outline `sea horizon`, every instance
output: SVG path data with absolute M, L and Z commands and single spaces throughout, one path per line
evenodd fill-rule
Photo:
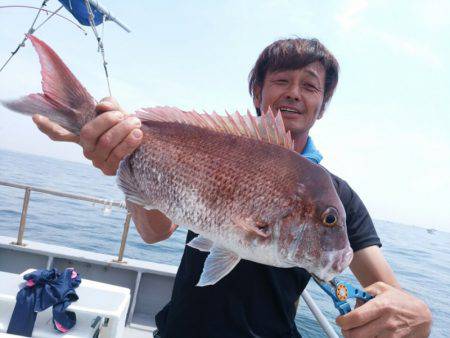
M 37 154 L 21 151 L 3 148 L 0 145 L 0 151 L 10 152 L 30 156 L 46 158 L 48 159 L 72 163 L 85 165 L 85 166 L 93 168 L 94 170 L 98 170 L 99 174 L 102 172 L 91 165 L 87 160 L 83 160 L 83 158 L 79 161 L 66 159 L 62 159 L 56 156 Z M 390 220 L 378 217 L 372 217 L 374 221 L 378 221 L 382 222 L 393 223 L 405 226 L 409 226 L 428 230 L 432 230 L 445 232 L 450 234 L 450 229 L 444 229 L 441 227 L 428 227 L 424 225 L 416 224 L 409 224 L 399 221 L 394 220 Z M 45 188 L 44 186 L 39 188 Z M 123 202 L 124 200 L 118 200 Z M 114 177 L 113 175 L 109 177 Z

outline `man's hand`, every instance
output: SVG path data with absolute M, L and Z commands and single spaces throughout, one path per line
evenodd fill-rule
M 51 121 L 46 117 L 38 114 L 34 114 L 32 118 L 34 123 L 36 124 L 40 131 L 47 135 L 51 140 L 55 141 L 59 141 L 79 143 L 79 136 L 72 133 L 62 127 L 56 123 Z
M 91 160 L 94 166 L 98 168 L 106 175 L 115 175 L 117 171 L 120 161 L 126 156 L 130 154 L 140 145 L 143 135 L 140 129 L 141 123 L 139 119 L 135 117 L 127 117 L 118 104 L 113 98 L 104 98 L 95 108 L 99 116 L 88 123 L 82 128 L 79 137 L 69 132 L 57 124 L 40 115 L 33 116 L 33 121 L 37 124 L 38 128 L 53 140 L 74 142 L 78 143 L 82 146 L 85 157 Z
M 53 140 L 60 141 L 74 142 L 81 145 L 85 156 L 92 161 L 93 165 L 101 170 L 105 175 L 115 175 L 119 164 L 122 159 L 133 152 L 142 142 L 143 133 L 140 129 L 141 123 L 137 117 L 127 117 L 118 104 L 113 98 L 104 98 L 95 108 L 99 116 L 88 123 L 81 129 L 80 136 L 75 135 L 47 118 L 37 114 L 33 116 L 33 120 L 41 131 Z M 133 220 L 140 235 L 148 243 L 154 243 L 170 237 L 177 227 L 164 214 L 157 210 L 147 210 L 140 206 L 127 201 L 127 208 L 131 212 Z
M 342 333 L 346 338 L 355 337 L 429 337 L 431 326 L 431 313 L 428 307 L 425 303 L 409 294 L 399 289 L 382 282 L 377 282 L 364 289 L 376 297 L 347 314 L 337 318 L 336 322 L 342 329 Z

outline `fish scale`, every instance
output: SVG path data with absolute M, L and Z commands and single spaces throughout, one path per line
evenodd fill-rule
M 172 107 L 141 108 L 134 115 L 142 120 L 143 141 L 136 151 L 121 162 L 118 173 L 118 184 L 129 202 L 162 212 L 172 221 L 200 234 L 187 244 L 196 249 L 209 252 L 197 286 L 213 285 L 223 278 L 243 259 L 280 267 L 303 267 L 323 280 L 330 280 L 349 265 L 352 254 L 347 235 L 344 209 L 327 171 L 297 154 L 290 134 L 285 130 L 281 114 L 273 114 L 270 110 L 258 118 L 249 114 L 243 116 L 237 112 L 233 115 L 201 114 L 194 111 L 185 111 Z M 81 128 L 95 117 L 95 101 L 52 49 L 34 36 L 29 37 L 38 54 L 41 64 L 43 94 L 32 94 L 16 101 L 2 102 L 9 109 L 29 115 L 39 112 L 79 136 Z

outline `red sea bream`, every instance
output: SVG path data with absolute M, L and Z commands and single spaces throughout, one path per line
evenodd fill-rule
M 242 116 L 237 112 L 226 117 L 215 114 L 200 114 L 167 107 L 139 109 L 135 114 L 142 120 L 143 142 L 136 151 L 122 161 L 117 176 L 118 184 L 128 200 L 149 209 L 158 209 L 174 222 L 200 235 L 187 244 L 199 250 L 209 252 L 198 286 L 213 285 L 227 275 L 241 259 L 279 267 L 303 267 L 321 279 L 328 280 L 341 272 L 350 264 L 352 253 L 347 236 L 345 212 L 328 173 L 320 166 L 310 162 L 293 151 L 293 142 L 284 128 L 280 113 L 275 116 L 269 111 L 259 119 L 249 114 Z M 10 109 L 30 115 L 39 112 L 75 134 L 79 134 L 82 127 L 96 116 L 94 109 L 96 102 L 64 64 L 54 51 L 36 37 L 29 36 L 39 56 L 41 66 L 43 94 L 32 94 L 16 101 L 2 102 Z

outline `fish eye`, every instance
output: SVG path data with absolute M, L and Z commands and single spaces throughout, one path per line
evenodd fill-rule
M 329 207 L 322 215 L 322 224 L 328 227 L 333 227 L 337 224 L 338 220 L 338 213 L 336 209 L 332 207 Z

